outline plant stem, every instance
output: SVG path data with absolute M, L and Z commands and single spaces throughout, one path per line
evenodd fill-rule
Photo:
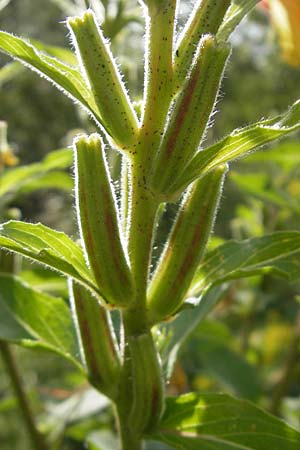
M 122 410 L 118 408 L 116 414 L 118 418 L 118 428 L 120 441 L 121 445 L 120 449 L 123 450 L 142 450 L 143 446 L 142 440 L 133 433 L 127 423 L 127 418 Z
M 19 373 L 13 353 L 10 347 L 6 342 L 0 341 L 0 352 L 10 378 L 11 384 L 20 406 L 20 411 L 22 412 L 23 418 L 27 431 L 32 443 L 32 448 L 35 450 L 47 450 L 48 446 L 45 441 L 44 437 L 37 428 L 32 410 L 25 392 L 24 389 L 21 377 Z

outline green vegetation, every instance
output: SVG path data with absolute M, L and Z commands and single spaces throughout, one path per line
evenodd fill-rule
M 0 31 L 0 50 L 18 61 L 3 66 L 0 81 L 16 91 L 2 89 L 4 118 L 9 124 L 9 134 L 23 146 L 40 145 L 40 156 L 21 154 L 21 166 L 7 140 L 7 122 L 1 123 L 0 132 L 0 320 L 0 350 L 8 378 L 0 382 L 1 391 L 10 380 L 14 396 L 5 395 L 0 403 L 0 413 L 10 414 L 6 433 L 0 415 L 0 431 L 5 437 L 4 448 L 25 448 L 14 417 L 18 408 L 27 434 L 28 447 L 37 450 L 88 450 L 195 449 L 297 450 L 300 444 L 299 383 L 299 282 L 300 278 L 299 181 L 299 157 L 300 101 L 293 97 L 296 89 L 292 82 L 280 100 L 275 91 L 284 70 L 297 80 L 297 69 L 282 67 L 266 43 L 265 67 L 246 44 L 236 45 L 236 38 L 244 33 L 235 29 L 256 4 L 254 0 L 225 1 L 205 0 L 194 2 L 192 11 L 182 9 L 187 3 L 174 0 L 91 2 L 92 9 L 85 11 L 86 1 L 52 1 L 48 15 L 62 13 L 73 16 L 66 21 L 76 53 L 63 47 L 58 38 L 46 45 L 35 36 L 29 41 L 6 31 Z M 44 145 L 48 132 L 44 114 L 36 121 L 37 139 L 23 139 L 8 112 L 28 81 L 33 91 L 40 86 L 42 100 L 54 122 L 47 149 Z M 145 22 L 145 78 L 142 90 L 143 71 L 139 63 L 140 47 L 132 58 L 130 47 L 133 36 L 142 35 Z M 32 69 L 62 91 L 56 98 L 44 80 L 29 77 L 19 63 Z M 266 20 L 257 12 L 248 23 L 265 38 Z M 219 92 L 229 89 L 215 126 L 211 127 Z M 284 140 L 271 150 L 260 154 L 257 149 L 293 133 L 294 140 Z M 259 96 L 266 86 L 266 101 L 249 101 L 258 89 Z M 77 227 L 72 218 L 72 189 L 74 193 Z M 2 11 L 19 15 L 7 1 Z M 37 374 L 37 383 L 29 383 L 25 373 Z M 51 221 L 53 203 L 62 205 Z M 22 115 L 29 116 L 27 105 L 22 106 Z M 68 134 L 65 138 L 57 142 L 57 133 Z M 122 54 L 120 67 L 113 54 Z M 44 210 L 39 217 L 34 201 Z M 256 121 L 270 110 L 270 118 Z M 176 13 L 182 30 L 178 37 Z M 73 160 L 74 182 L 69 174 Z M 266 61 L 276 61 L 272 71 Z M 71 100 L 76 105 L 69 116 Z M 129 51 L 123 49 L 127 38 Z

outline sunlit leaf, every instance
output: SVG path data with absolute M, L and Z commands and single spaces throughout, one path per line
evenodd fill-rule
M 298 450 L 300 446 L 300 434 L 281 420 L 263 411 L 247 401 L 241 401 L 224 394 L 205 394 L 199 395 L 193 393 L 167 399 L 166 409 L 158 430 L 150 437 L 170 445 L 179 450 L 264 450 L 268 449 L 277 450 Z
M 181 191 L 184 186 L 186 186 L 199 177 L 204 175 L 218 166 L 244 156 L 256 150 L 260 147 L 279 138 L 283 137 L 290 133 L 300 129 L 300 101 L 297 101 L 286 113 L 273 119 L 264 120 L 240 129 L 235 130 L 229 135 L 210 147 L 199 151 L 187 166 L 183 173 L 176 182 L 170 187 L 170 191 L 174 192 Z
M 229 280 L 248 277 L 254 275 L 270 273 L 280 276 L 292 281 L 300 278 L 300 232 L 296 231 L 288 231 L 286 232 L 276 232 L 272 234 L 261 237 L 248 239 L 243 241 L 229 241 L 208 253 L 203 260 L 194 279 L 189 292 L 190 297 L 196 296 L 214 286 Z
M 18 273 L 18 277 L 22 280 L 27 283 L 34 288 L 48 293 L 57 296 L 61 296 L 68 299 L 68 292 L 67 281 L 64 276 L 60 276 L 55 272 L 44 267 L 32 267 L 31 270 L 23 270 Z
M 81 247 L 74 242 L 66 234 L 51 229 L 41 224 L 32 224 L 15 221 L 10 221 L 0 226 L 0 247 L 19 254 L 44 265 L 63 274 L 71 277 L 91 290 L 96 294 L 100 294 L 95 284 L 91 274 L 85 262 Z
M 225 17 L 223 23 L 219 29 L 217 36 L 220 40 L 227 40 L 231 33 L 232 33 L 242 20 L 254 7 L 260 0 L 234 0 Z
M 101 123 L 101 120 L 90 91 L 81 75 L 78 67 L 74 67 L 47 54 L 38 50 L 31 44 L 22 38 L 16 37 L 6 32 L 0 32 L 0 50 L 6 53 L 29 67 L 52 82 L 61 90 L 84 107 Z
M 17 195 L 27 194 L 34 191 L 41 189 L 56 189 L 69 192 L 74 188 L 74 183 L 72 178 L 67 173 L 55 171 L 50 172 L 45 174 L 35 178 L 31 180 L 33 181 L 28 180 L 22 187 L 19 191 Z
M 79 351 L 70 309 L 62 299 L 48 295 L 31 287 L 15 276 L 0 273 L 0 339 L 30 348 L 37 348 L 52 351 L 61 355 L 78 365 Z

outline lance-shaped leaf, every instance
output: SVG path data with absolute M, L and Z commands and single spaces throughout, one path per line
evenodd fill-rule
M 34 289 L 16 277 L 8 274 L 0 274 L 0 339 L 30 348 L 36 348 L 55 352 L 66 358 L 74 363 L 83 370 L 80 364 L 80 358 L 76 335 L 72 320 L 71 312 L 63 299 L 51 296 L 38 290 Z
M 285 232 L 276 232 L 272 234 L 261 237 L 248 239 L 240 242 L 236 241 L 230 241 L 207 253 L 200 266 L 194 279 L 190 290 L 188 294 L 191 296 L 196 296 L 203 292 L 207 291 L 210 287 L 227 281 L 261 274 L 272 273 L 276 275 L 292 281 L 300 278 L 300 232 L 296 231 L 289 231 Z
M 77 67 L 73 67 L 41 51 L 37 50 L 34 46 L 23 39 L 12 35 L 8 33 L 0 31 L 0 50 L 21 62 L 51 82 L 68 96 L 83 106 L 99 123 L 103 124 L 91 93 L 86 84 Z
M 222 190 L 226 168 L 222 167 L 197 182 L 187 194 L 180 209 L 164 251 L 159 262 L 149 288 L 148 299 L 148 303 L 149 313 L 152 317 L 154 322 L 163 320 L 163 319 L 176 312 L 182 302 L 205 250 L 212 229 Z
M 213 109 L 226 62 L 230 50 L 227 44 L 217 43 L 213 36 L 207 35 L 202 38 L 191 72 L 185 84 L 181 93 L 175 101 L 175 105 L 172 113 L 156 159 L 152 171 L 151 185 L 154 191 L 160 194 L 167 192 L 169 186 L 182 172 L 197 150 Z
M 83 287 L 75 283 L 70 280 L 70 294 L 73 308 L 75 312 L 76 323 L 78 335 L 82 346 L 83 359 L 86 365 L 89 379 L 94 386 L 111 398 L 115 398 L 117 391 L 117 385 L 120 367 L 120 363 L 116 345 L 116 341 L 113 328 L 110 320 L 108 311 L 102 307 L 96 298 L 92 296 L 90 292 Z
M 95 14 L 90 10 L 84 13 L 82 17 L 68 18 L 68 24 L 76 49 L 77 53 L 84 75 L 87 79 L 94 97 L 95 103 L 105 123 L 106 128 L 113 139 L 121 148 L 131 147 L 135 143 L 138 129 L 137 119 L 112 55 L 100 29 L 97 24 Z
M 108 302 L 114 305 L 124 306 L 130 302 L 134 292 L 132 276 L 123 247 L 117 208 L 117 204 L 108 169 L 102 141 L 96 133 L 89 137 L 83 136 L 76 139 L 74 144 L 75 160 L 75 187 L 79 226 L 88 262 L 94 274 L 97 283 L 101 288 Z
M 204 394 L 200 395 L 192 393 L 181 396 L 167 399 L 166 409 L 158 430 L 151 438 L 164 442 L 176 449 L 195 450 L 265 450 L 269 449 L 278 450 L 298 450 L 300 446 L 300 433 L 289 426 L 281 420 L 260 409 L 248 401 L 236 399 L 225 394 Z
M 32 224 L 15 221 L 10 221 L 0 226 L 0 247 L 19 254 L 41 264 L 72 278 L 92 290 L 95 295 L 101 295 L 99 290 L 96 285 L 91 273 L 86 265 L 81 247 L 74 242 L 65 234 L 51 229 L 41 224 Z
M 195 50 L 203 34 L 216 34 L 227 10 L 230 6 L 231 0 L 198 0 L 185 27 L 180 35 L 176 46 L 174 66 L 174 78 L 173 82 L 174 86 L 174 93 L 179 91 L 187 75 L 193 60 Z
M 217 38 L 221 40 L 227 40 L 231 34 L 239 24 L 242 20 L 254 7 L 260 0 L 234 0 L 231 5 L 217 34 Z
M 264 120 L 234 131 L 226 137 L 212 146 L 198 152 L 187 166 L 181 176 L 170 186 L 166 192 L 170 195 L 180 192 L 193 181 L 221 164 L 227 163 L 236 159 L 244 156 L 256 150 L 260 147 L 279 138 L 281 138 L 295 131 L 300 129 L 300 101 L 296 101 L 286 113 L 272 119 Z

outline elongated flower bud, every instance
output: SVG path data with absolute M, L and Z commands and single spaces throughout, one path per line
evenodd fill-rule
M 69 282 L 72 305 L 75 311 L 75 316 L 79 330 L 79 337 L 82 345 L 83 355 L 91 384 L 111 398 L 114 398 L 117 392 L 117 383 L 120 371 L 120 363 L 117 351 L 116 341 L 108 313 L 90 293 L 83 287 L 70 280 Z
M 216 34 L 223 19 L 231 3 L 231 0 L 198 0 L 190 17 L 184 29 L 179 38 L 175 54 L 174 69 L 174 93 L 177 93 L 181 89 L 189 70 L 189 68 L 193 60 L 195 49 L 203 34 Z
M 162 141 L 160 149 L 152 170 L 152 189 L 159 194 L 167 194 L 172 184 L 181 173 L 185 167 L 197 150 L 214 106 L 220 83 L 229 53 L 229 45 L 222 43 L 217 43 L 213 36 L 207 35 L 201 39 L 199 51 L 189 77 L 184 86 L 183 90 L 176 100 L 174 108 L 171 114 L 170 121 Z
M 134 295 L 133 282 L 122 244 L 116 208 L 116 203 L 104 154 L 102 141 L 98 135 L 94 134 L 89 137 L 83 136 L 76 139 L 74 144 L 75 160 L 76 194 L 78 221 L 88 262 L 94 274 L 96 281 L 105 300 L 113 305 L 122 307 L 128 304 Z
M 130 413 L 129 422 L 130 426 L 138 435 L 152 430 L 158 422 L 163 410 L 164 402 L 164 392 L 161 369 L 157 354 L 151 334 L 149 333 L 136 336 L 129 337 L 128 342 L 132 367 L 133 387 L 134 385 L 132 408 Z
M 187 291 L 204 252 L 211 232 L 213 227 L 215 217 L 218 206 L 226 168 L 222 166 L 196 182 L 186 196 L 181 207 L 167 243 L 150 285 L 148 295 L 148 303 L 149 313 L 154 322 L 158 322 L 173 314 L 177 311 L 181 304 Z
M 68 23 L 76 48 L 77 53 L 83 69 L 84 73 L 89 81 L 94 98 L 100 114 L 105 124 L 106 129 L 117 145 L 124 149 L 128 148 L 134 144 L 138 131 L 138 125 L 136 116 L 115 63 L 112 55 L 99 27 L 98 26 L 93 12 L 89 10 L 80 17 L 69 18 Z

